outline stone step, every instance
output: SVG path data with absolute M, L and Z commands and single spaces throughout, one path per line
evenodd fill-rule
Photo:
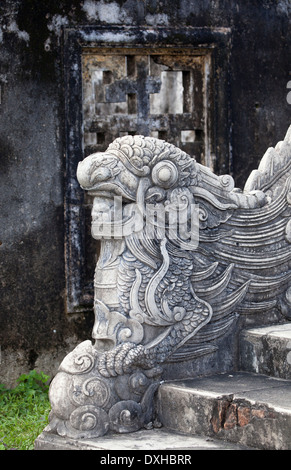
M 165 428 L 172 431 L 181 432 L 192 435 L 202 435 L 254 448 L 268 450 L 291 450 L 291 381 L 244 372 L 239 372 L 231 374 L 221 374 L 213 376 L 162 383 L 158 392 L 157 403 L 158 417 Z
M 291 380 L 291 323 L 276 325 L 251 329 L 242 331 L 240 338 L 240 369 L 246 371 L 262 374 L 285 379 Z
M 151 463 L 150 457 L 154 451 L 171 451 L 167 454 L 177 455 L 178 450 L 181 456 L 185 456 L 185 451 L 204 450 L 250 450 L 245 446 L 208 437 L 187 435 L 179 432 L 173 432 L 164 428 L 155 429 L 143 430 L 126 434 L 110 434 L 94 439 L 83 439 L 75 440 L 54 435 L 44 432 L 35 440 L 35 450 L 86 450 L 109 451 L 109 456 L 126 455 L 131 455 L 129 451 L 145 451 L 148 456 L 147 463 Z M 125 454 L 120 451 L 127 451 Z M 180 463 L 189 463 L 180 461 Z M 137 453 L 137 459 L 139 458 Z

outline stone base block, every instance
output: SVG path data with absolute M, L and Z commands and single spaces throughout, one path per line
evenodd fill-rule
M 181 381 L 164 383 L 160 386 L 158 395 L 159 421 L 168 429 L 173 431 L 219 438 L 251 447 L 267 450 L 291 450 L 291 381 L 242 372 L 233 374 L 224 374 Z
M 241 333 L 240 342 L 240 368 L 243 370 L 290 380 L 291 378 L 291 323 L 285 323 L 285 324 L 262 327 L 245 330 Z
M 129 455 L 131 451 L 146 451 L 141 454 L 137 453 L 137 459 L 142 458 L 146 455 L 151 455 L 156 451 L 168 451 L 174 455 L 179 451 L 182 456 L 186 453 L 183 451 L 200 450 L 247 450 L 244 446 L 218 440 L 207 437 L 187 435 L 178 432 L 174 432 L 161 428 L 163 429 L 141 430 L 133 433 L 108 435 L 94 439 L 85 439 L 73 440 L 44 432 L 35 440 L 35 450 L 94 450 L 99 451 L 109 459 L 111 454 L 115 459 L 119 451 L 123 451 L 122 456 Z M 103 452 L 101 451 L 109 451 L 109 454 Z M 123 452 L 128 450 L 128 454 Z

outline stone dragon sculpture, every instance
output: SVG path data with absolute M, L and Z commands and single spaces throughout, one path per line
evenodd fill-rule
M 161 375 L 163 363 L 187 361 L 216 350 L 216 340 L 225 334 L 239 314 L 262 313 L 277 307 L 285 318 L 290 318 L 291 290 L 291 126 L 284 140 L 266 152 L 258 168 L 251 173 L 243 191 L 236 189 L 231 175 L 218 176 L 173 145 L 151 137 L 127 136 L 115 140 L 104 153 L 97 153 L 89 156 L 79 163 L 77 177 L 81 187 L 94 197 L 92 213 L 92 237 L 101 240 L 101 251 L 95 273 L 93 345 L 90 340 L 82 343 L 64 359 L 50 389 L 52 411 L 47 431 L 74 438 L 83 437 L 97 437 L 109 431 L 130 432 L 148 424 L 152 418 L 151 403 Z

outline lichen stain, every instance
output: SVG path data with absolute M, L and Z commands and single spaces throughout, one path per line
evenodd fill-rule
M 67 26 L 69 23 L 69 19 L 65 16 L 63 16 L 59 14 L 54 14 L 50 22 L 48 23 L 47 27 L 49 31 L 53 32 L 58 36 L 60 36 L 62 31 L 62 27 Z
M 15 20 L 12 20 L 8 26 L 7 29 L 7 31 L 11 33 L 15 33 L 17 35 L 18 39 L 23 40 L 27 43 L 28 43 L 30 38 L 29 34 L 25 31 L 21 31 L 18 26 Z
M 160 25 L 167 26 L 169 23 L 168 15 L 164 13 L 150 14 L 150 13 L 146 15 L 146 22 L 148 25 L 155 26 Z
M 97 2 L 93 0 L 85 0 L 82 7 L 85 12 L 87 16 L 88 20 L 92 21 L 93 20 L 99 20 L 104 23 L 121 24 L 128 23 L 129 17 L 128 11 L 123 10 L 117 3 L 113 2 L 109 4 L 106 3 L 102 0 Z

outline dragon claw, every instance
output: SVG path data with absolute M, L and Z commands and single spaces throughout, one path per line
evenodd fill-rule
M 98 365 L 98 369 L 101 375 L 108 377 L 122 375 L 125 373 L 130 372 L 134 364 L 136 357 L 137 353 L 136 349 L 140 351 L 140 346 L 137 346 L 133 343 L 126 342 L 117 346 L 113 349 L 109 351 L 104 352 L 99 358 Z M 135 354 L 132 353 L 135 349 Z

